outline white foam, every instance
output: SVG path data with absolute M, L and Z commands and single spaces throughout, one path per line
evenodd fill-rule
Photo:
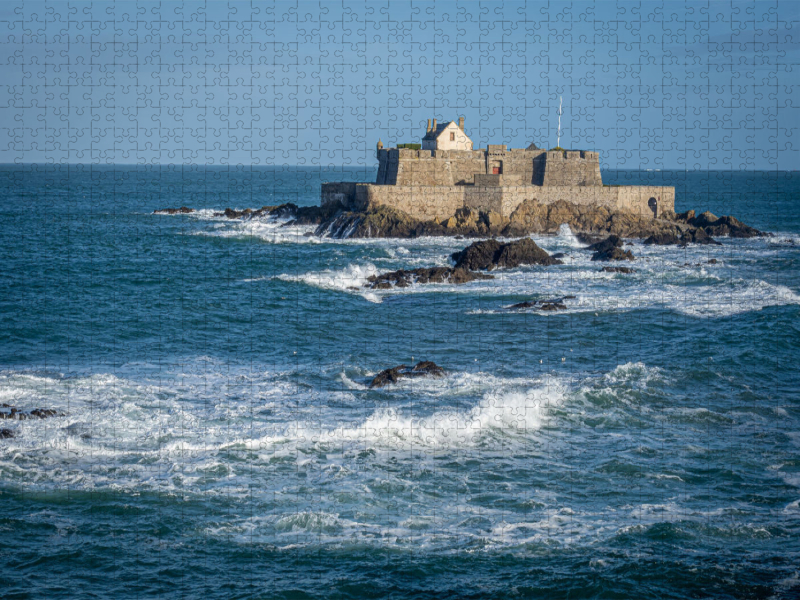
M 570 226 L 565 223 L 560 225 L 557 235 L 558 241 L 562 244 L 572 248 L 586 248 L 585 244 L 581 243 L 571 230 Z
M 377 268 L 372 262 L 364 265 L 348 264 L 344 269 L 334 270 L 326 270 L 306 273 L 298 275 L 280 274 L 277 278 L 284 281 L 300 282 L 305 284 L 330 290 L 359 294 L 370 302 L 380 303 L 380 296 L 364 287 L 369 277 L 380 274 Z

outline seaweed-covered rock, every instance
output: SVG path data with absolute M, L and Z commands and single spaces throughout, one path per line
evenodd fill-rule
M 178 214 L 187 214 L 195 212 L 195 210 L 185 206 L 177 208 L 167 208 L 154 210 L 154 214 L 167 214 L 171 215 Z
M 474 271 L 479 270 L 491 270 L 496 267 L 513 268 L 522 265 L 551 265 L 564 264 L 559 260 L 553 258 L 543 250 L 530 238 L 525 238 L 507 243 L 501 243 L 493 239 L 479 241 L 458 252 L 452 254 L 451 258 L 455 261 L 456 268 L 462 268 Z
M 474 280 L 493 279 L 491 275 L 473 272 L 462 268 L 438 267 L 431 268 L 419 268 L 411 270 L 400 270 L 369 277 L 365 286 L 372 289 L 381 289 L 404 288 L 416 283 L 440 283 L 463 284 Z
M 374 377 L 370 384 L 369 388 L 379 388 L 389 384 L 397 383 L 402 378 L 413 378 L 429 376 L 432 377 L 443 377 L 445 374 L 444 369 L 437 365 L 431 361 L 420 361 L 413 367 L 406 365 L 401 365 L 382 371 Z

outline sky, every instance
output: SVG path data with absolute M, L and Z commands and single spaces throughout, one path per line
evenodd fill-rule
M 477 148 L 504 143 L 511 147 L 555 147 L 558 142 L 558 105 L 563 100 L 560 147 L 600 151 L 602 168 L 641 169 L 791 170 L 800 168 L 800 2 L 769 1 L 759 2 L 415 2 L 36 2 L 4 0 L 0 10 L 0 163 L 168 164 L 374 166 L 377 140 L 386 147 L 421 140 L 429 117 L 444 121 L 465 117 L 465 129 Z

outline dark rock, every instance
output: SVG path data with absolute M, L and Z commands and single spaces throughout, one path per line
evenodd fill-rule
M 533 308 L 538 310 L 549 311 L 566 310 L 567 308 L 564 300 L 571 299 L 575 299 L 575 295 L 568 295 L 561 298 L 544 300 L 538 300 L 526 301 L 509 306 L 506 310 L 520 310 Z
M 696 214 L 695 210 L 688 210 L 688 211 L 676 215 L 674 220 L 686 223 L 688 223 L 695 218 L 695 214 Z
M 591 261 L 604 261 L 635 260 L 631 251 L 622 250 L 622 241 L 617 235 L 612 235 L 604 240 L 589 246 L 588 249 L 594 251 L 593 255 Z
M 520 303 L 515 304 L 508 307 L 507 306 L 508 310 L 519 310 L 531 308 L 535 307 L 539 301 L 525 301 Z
M 543 303 L 539 306 L 539 310 L 545 311 L 549 311 L 566 310 L 566 305 L 560 302 L 547 302 Z
M 693 218 L 687 220 L 688 223 L 696 227 L 705 227 L 709 226 L 718 221 L 719 217 L 718 217 L 709 211 L 706 211 Z
M 644 244 L 649 245 L 676 245 L 680 243 L 680 238 L 672 232 L 660 232 L 650 236 L 644 240 Z
M 574 235 L 582 243 L 586 244 L 591 245 L 595 244 L 605 239 L 602 235 L 586 233 L 587 232 L 579 232 Z
M 587 249 L 594 252 L 606 253 L 615 248 L 621 248 L 623 244 L 622 240 L 617 235 L 611 235 L 603 240 L 590 245 Z
M 399 365 L 393 368 L 384 370 L 374 377 L 370 384 L 369 388 L 375 388 L 384 387 L 385 385 L 397 383 L 403 377 L 412 378 L 428 376 L 437 377 L 443 377 L 445 374 L 444 369 L 430 361 L 420 361 L 413 368 L 406 365 Z
M 269 212 L 269 216 L 281 219 L 296 219 L 298 214 L 298 206 L 293 203 L 285 203 L 271 209 Z
M 614 267 L 606 266 L 601 269 L 601 272 L 609 272 L 616 273 L 631 274 L 636 272 L 636 270 L 632 268 L 626 267 Z
M 765 236 L 764 232 L 758 230 L 743 223 L 737 219 L 731 216 L 724 216 L 704 227 L 706 233 L 711 236 L 728 236 L 732 238 L 748 238 Z
M 183 206 L 179 208 L 167 208 L 155 210 L 153 214 L 167 214 L 171 215 L 178 214 L 186 214 L 195 212 L 194 209 L 187 207 Z
M 424 284 L 429 283 L 441 283 L 462 284 L 477 280 L 493 279 L 493 276 L 481 273 L 472 272 L 462 268 L 438 267 L 431 268 L 419 268 L 411 270 L 400 270 L 369 277 L 365 287 L 379 290 L 383 289 L 404 288 L 416 283 Z
M 606 252 L 596 252 L 592 257 L 591 261 L 620 261 L 624 260 L 633 261 L 635 258 L 630 250 L 625 251 L 619 248 L 614 248 Z
M 692 229 L 685 231 L 681 238 L 681 244 L 685 246 L 690 243 L 698 244 L 717 245 L 722 245 L 707 234 L 705 230 L 701 228 L 696 229 Z
M 513 268 L 523 265 L 550 265 L 563 264 L 560 260 L 552 258 L 529 238 L 514 241 L 504 244 L 492 239 L 475 242 L 466 248 L 451 255 L 457 269 L 462 268 L 474 271 L 479 270 L 491 270 L 496 267 Z
M 7 429 L 0 429 L 0 439 L 7 439 L 14 438 L 15 434 L 13 430 Z
M 708 264 L 717 264 L 719 260 L 711 258 L 713 259 L 708 260 L 707 263 Z
M 42 419 L 50 417 L 65 416 L 65 414 L 53 409 L 36 408 L 29 410 L 22 410 L 16 407 L 4 403 L 0 403 L 0 419 L 7 419 L 24 420 L 37 418 Z
M 566 257 L 568 255 L 562 252 L 558 252 L 560 253 L 553 253 L 555 254 L 551 255 L 551 258 L 556 259 L 561 259 Z
M 221 216 L 224 216 L 229 219 L 237 219 L 245 217 L 249 217 L 253 212 L 253 210 L 249 208 L 239 211 L 230 208 L 226 208 Z

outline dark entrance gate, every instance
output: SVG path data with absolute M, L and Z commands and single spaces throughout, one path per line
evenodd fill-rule
M 648 201 L 648 207 L 652 210 L 653 214 L 653 218 L 657 218 L 658 203 L 656 198 L 655 197 L 651 197 Z

